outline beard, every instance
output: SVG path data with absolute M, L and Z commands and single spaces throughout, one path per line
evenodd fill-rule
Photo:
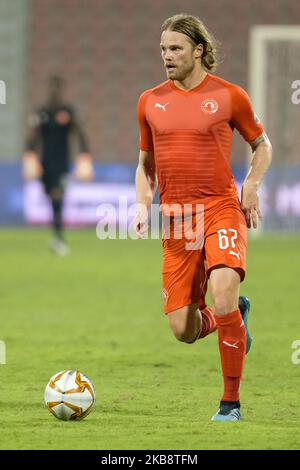
M 182 65 L 179 67 L 176 66 L 174 69 L 167 70 L 167 77 L 171 80 L 182 81 L 194 70 L 195 64 L 194 62 L 190 62 L 192 63 Z

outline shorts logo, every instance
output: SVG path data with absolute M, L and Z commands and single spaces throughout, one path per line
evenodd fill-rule
M 169 294 L 168 293 L 167 289 L 164 288 L 162 292 L 164 300 L 165 305 L 168 301 Z
M 229 254 L 236 256 L 240 261 L 240 257 L 239 253 L 235 252 L 232 250 L 231 251 L 230 249 Z
M 210 114 L 214 114 L 218 109 L 218 104 L 215 100 L 211 99 L 205 99 L 201 104 L 201 110 L 206 113 Z

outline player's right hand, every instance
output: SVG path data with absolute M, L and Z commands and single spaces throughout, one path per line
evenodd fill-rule
M 139 238 L 141 238 L 145 237 L 145 235 L 149 227 L 148 220 L 148 212 L 146 208 L 145 206 L 145 208 L 141 208 L 137 210 L 134 220 L 133 225 L 134 231 Z
M 40 163 L 39 158 L 37 153 L 33 151 L 26 151 L 23 156 L 22 165 L 22 175 L 25 180 L 32 180 L 41 177 L 42 173 L 42 167 Z

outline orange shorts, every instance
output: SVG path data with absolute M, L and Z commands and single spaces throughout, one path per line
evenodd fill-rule
M 238 200 L 233 197 L 221 200 L 215 200 L 205 205 L 201 224 L 197 221 L 194 213 L 190 220 L 190 225 L 196 235 L 196 239 L 187 231 L 188 235 L 179 237 L 183 224 L 178 230 L 178 217 L 169 217 L 169 234 L 167 238 L 164 229 L 163 242 L 163 266 L 162 270 L 163 284 L 164 310 L 166 314 L 184 306 L 194 303 L 199 303 L 200 309 L 205 307 L 205 296 L 207 289 L 207 283 L 211 270 L 221 264 L 239 271 L 242 282 L 245 276 L 246 265 L 247 231 L 246 221 Z M 183 219 L 179 217 L 181 225 Z M 203 235 L 201 242 L 201 231 Z

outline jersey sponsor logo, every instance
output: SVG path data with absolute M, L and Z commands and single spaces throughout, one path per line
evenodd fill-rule
M 159 103 L 157 103 L 156 102 L 155 107 L 161 109 L 165 112 L 166 110 L 166 106 L 170 104 L 169 102 L 165 103 L 164 105 Z
M 201 104 L 201 110 L 206 113 L 211 114 L 215 114 L 213 113 L 217 112 L 219 106 L 217 101 L 213 100 L 215 99 L 208 99 L 204 100 Z

